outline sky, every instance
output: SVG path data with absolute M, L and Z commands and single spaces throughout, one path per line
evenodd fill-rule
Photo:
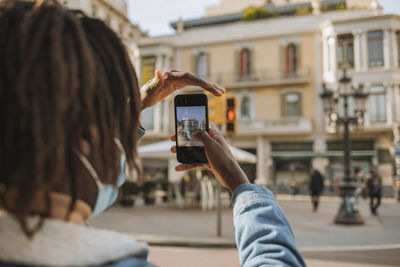
M 170 22 L 177 21 L 179 18 L 184 19 L 189 19 L 202 17 L 205 13 L 205 8 L 209 6 L 219 5 L 220 0 L 143 0 L 127 0 L 128 4 L 128 15 L 131 21 L 139 26 L 142 31 L 146 32 L 152 36 L 156 36 L 169 34 L 173 34 L 174 30 L 169 26 Z M 393 13 L 400 14 L 400 0 L 378 0 L 383 7 L 385 13 Z
M 205 117 L 205 107 L 203 106 L 192 106 L 190 107 L 177 107 L 177 120 L 180 121 L 184 119 L 193 118 L 200 122 L 199 123 L 200 125 Z

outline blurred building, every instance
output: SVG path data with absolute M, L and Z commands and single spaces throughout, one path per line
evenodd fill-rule
M 176 30 L 176 34 L 139 40 L 138 72 L 143 83 L 152 78 L 155 69 L 163 70 L 176 69 L 191 72 L 221 84 L 227 89 L 227 94 L 235 95 L 238 101 L 238 133 L 228 139 L 232 144 L 257 155 L 258 164 L 243 166 L 250 178 L 260 183 L 288 189 L 289 180 L 296 180 L 299 185 L 307 185 L 310 171 L 313 166 L 321 169 L 332 184 L 342 175 L 342 133 L 329 133 L 319 95 L 324 82 L 331 87 L 337 86 L 341 73 L 341 67 L 347 64 L 350 68 L 349 73 L 355 83 L 363 83 L 370 94 L 367 107 L 366 121 L 364 130 L 352 133 L 352 148 L 353 166 L 358 166 L 365 170 L 377 165 L 387 186 L 392 184 L 392 157 L 390 152 L 393 138 L 397 133 L 400 116 L 399 95 L 400 72 L 399 67 L 400 17 L 395 15 L 384 15 L 376 0 L 327 0 L 323 1 L 289 0 L 258 1 L 254 0 L 222 0 L 219 6 L 208 8 L 204 18 L 176 22 L 171 24 Z M 173 129 L 173 118 L 172 97 L 142 113 L 142 122 L 149 131 L 146 142 L 152 142 L 165 139 Z M 261 11 L 257 8 L 242 10 L 251 5 L 262 7 Z
M 59 0 L 60 3 L 72 9 L 78 9 L 84 11 L 87 15 L 101 19 L 119 36 L 127 47 L 131 57 L 134 60 L 137 49 L 136 42 L 141 38 L 148 36 L 140 30 L 139 27 L 131 23 L 128 18 L 127 9 L 127 4 L 126 0 Z

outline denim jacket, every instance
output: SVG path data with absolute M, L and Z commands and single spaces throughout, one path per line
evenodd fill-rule
M 250 184 L 245 184 L 235 190 L 232 201 L 234 214 L 235 237 L 239 255 L 240 265 L 244 267 L 257 266 L 306 266 L 301 254 L 297 249 L 293 233 L 289 222 L 286 216 L 278 204 L 272 192 L 265 188 Z
M 244 267 L 263 266 L 305 266 L 304 260 L 296 247 L 293 233 L 288 220 L 276 201 L 275 197 L 268 189 L 250 184 L 246 184 L 239 187 L 233 194 L 233 205 L 234 215 L 235 237 L 239 255 L 240 265 Z M 113 246 L 109 249 L 112 256 L 116 256 L 112 250 L 115 245 L 120 247 L 125 242 L 130 245 L 130 241 L 126 239 L 123 235 L 115 233 L 109 233 L 103 230 L 89 229 L 62 221 L 55 220 L 52 222 L 47 222 L 45 225 L 57 224 L 57 227 L 52 227 L 61 235 L 69 229 L 73 227 L 73 231 L 79 231 L 79 236 L 88 235 L 98 239 L 100 234 L 104 235 L 109 238 L 114 238 Z M 97 266 L 111 266 L 115 267 L 136 266 L 155 266 L 147 261 L 147 248 L 136 249 L 140 245 L 134 245 L 133 249 L 137 252 L 123 256 L 99 265 L 93 264 Z M 10 240 L 14 240 L 20 230 L 18 224 L 2 219 L 0 222 L 0 233 L 2 228 L 7 229 L 10 236 L 0 236 L 0 266 L 20 266 L 23 261 L 18 264 L 13 263 L 1 248 L 5 248 L 9 247 Z M 68 234 L 67 237 L 60 237 L 55 239 L 62 239 L 68 249 L 70 242 L 68 241 L 69 237 L 77 236 L 76 232 L 75 234 Z M 12 239 L 12 231 L 9 230 L 14 228 L 19 230 L 14 230 L 16 234 Z M 11 249 L 11 252 L 25 250 L 21 247 L 18 249 Z M 54 240 L 55 235 L 51 235 L 49 240 Z M 45 260 L 39 265 L 47 265 Z M 15 257 L 21 259 L 21 254 Z M 51 253 L 50 249 L 45 253 Z M 117 248 L 117 253 L 121 250 Z
M 237 188 L 233 194 L 232 200 L 234 215 L 235 237 L 239 255 L 240 265 L 244 267 L 261 266 L 305 266 L 305 263 L 301 255 L 296 246 L 294 236 L 288 220 L 278 204 L 274 196 L 268 189 L 254 185 L 246 184 Z M 132 266 L 146 266 L 150 267 L 155 266 L 147 261 L 147 256 L 148 250 L 139 244 L 133 244 L 120 234 L 114 233 L 109 233 L 103 230 L 87 229 L 62 221 L 54 221 L 53 224 L 61 224 L 53 228 L 58 229 L 57 233 L 61 234 L 71 227 L 73 232 L 77 231 L 81 234 L 65 234 L 68 236 L 59 238 L 63 240 L 68 249 L 69 244 L 74 246 L 74 242 L 69 242 L 70 237 L 78 236 L 93 235 L 97 238 L 102 234 L 109 238 L 114 238 L 114 242 L 107 242 L 116 246 L 121 246 L 125 247 L 123 242 L 127 242 L 135 252 L 124 256 L 115 258 L 115 253 L 110 251 L 111 256 L 109 261 L 99 264 L 84 264 L 86 265 L 119 267 Z M 0 232 L 7 233 L 11 236 L 0 235 L 0 266 L 30 266 L 35 264 L 28 260 L 23 260 L 23 255 L 16 255 L 16 261 L 12 260 L 11 256 L 6 253 L 5 248 L 9 248 L 11 252 L 25 251 L 24 248 L 13 249 L 10 245 L 10 240 L 16 240 L 15 236 L 21 236 L 20 229 L 15 222 L 10 219 L 0 217 Z M 139 141 L 146 131 L 141 126 L 137 136 Z M 40 265 L 52 265 L 44 257 Z M 51 222 L 48 222 L 44 225 L 51 226 Z M 9 230 L 15 227 L 15 233 Z M 50 235 L 50 240 L 54 240 L 54 236 Z M 32 249 L 32 244 L 26 249 Z M 45 253 L 51 253 L 50 249 Z M 119 253 L 121 249 L 117 247 Z M 39 247 L 42 247 L 39 242 Z

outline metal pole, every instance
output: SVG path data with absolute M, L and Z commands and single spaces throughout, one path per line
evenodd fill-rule
M 350 168 L 350 144 L 349 129 L 348 108 L 348 95 L 344 96 L 344 121 L 343 119 L 344 127 L 344 155 L 344 183 L 349 184 L 351 183 Z
M 344 177 L 339 187 L 341 197 L 342 197 L 341 205 L 340 205 L 338 213 L 335 218 L 334 222 L 340 224 L 364 224 L 364 220 L 361 216 L 358 211 L 354 209 L 353 202 L 352 202 L 354 191 L 356 187 L 351 181 L 350 166 L 351 159 L 350 156 L 350 134 L 349 127 L 350 119 L 348 113 L 348 95 L 343 95 L 344 101 L 344 117 L 342 121 L 344 128 L 343 139 L 344 165 Z
M 217 183 L 217 237 L 221 237 L 222 235 L 222 213 L 221 196 L 220 197 L 221 190 L 221 185 L 218 181 Z

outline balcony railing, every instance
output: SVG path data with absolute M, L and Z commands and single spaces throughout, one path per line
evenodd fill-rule
M 303 68 L 293 72 L 287 72 L 279 70 L 269 70 L 267 69 L 263 70 L 253 71 L 247 75 L 241 75 L 237 73 L 232 72 L 222 73 L 215 73 L 210 75 L 209 79 L 218 83 L 228 88 L 236 88 L 246 86 L 252 86 L 252 87 L 273 85 L 290 84 L 308 83 L 310 81 L 311 73 L 310 68 Z
M 239 121 L 238 126 L 238 135 L 247 135 L 268 134 L 272 135 L 276 134 L 283 135 L 290 135 L 307 134 L 312 132 L 312 123 L 310 118 L 302 117 L 295 117 L 291 118 L 284 118 L 273 120 L 259 120 L 243 121 Z

